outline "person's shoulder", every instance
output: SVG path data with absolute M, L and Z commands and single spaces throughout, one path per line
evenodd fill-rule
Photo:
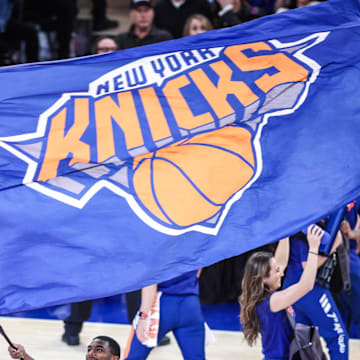
M 159 0 L 153 5 L 156 12 L 157 8 L 158 9 L 173 7 L 170 0 Z
M 119 50 L 123 49 L 128 48 L 128 42 L 130 41 L 131 37 L 131 32 L 129 29 L 128 31 L 120 33 L 116 36 L 115 40 L 119 48 Z
M 122 41 L 128 38 L 129 38 L 130 34 L 130 31 L 126 31 L 126 32 L 119 33 L 116 37 L 116 40 L 117 42 Z
M 153 26 L 152 29 L 152 34 L 158 37 L 160 37 L 165 40 L 169 40 L 174 38 L 173 37 L 168 31 L 164 29 L 160 29 L 155 26 Z

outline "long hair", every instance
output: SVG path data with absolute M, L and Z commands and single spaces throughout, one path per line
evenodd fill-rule
M 264 252 L 260 251 L 253 254 L 248 260 L 245 266 L 245 270 L 242 285 L 242 293 L 240 297 L 240 304 L 241 308 L 240 315 L 240 319 L 245 339 L 251 347 L 256 342 L 260 329 L 260 320 L 255 307 L 269 296 L 270 290 L 263 280 L 270 275 L 270 260 L 273 256 L 273 254 L 269 252 Z
M 183 36 L 189 36 L 190 34 L 190 28 L 192 20 L 196 19 L 200 21 L 204 26 L 206 31 L 212 30 L 214 28 L 213 27 L 210 21 L 205 15 L 199 14 L 194 14 L 190 16 L 186 19 L 186 20 L 183 31 Z

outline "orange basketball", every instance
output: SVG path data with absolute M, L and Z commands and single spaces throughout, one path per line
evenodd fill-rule
M 147 210 L 151 212 L 153 216 L 165 223 L 185 227 L 204 221 L 214 216 L 223 206 L 229 198 L 247 184 L 254 174 L 254 158 L 251 133 L 244 128 L 233 126 L 228 126 L 211 132 L 197 135 L 186 141 L 182 141 L 152 153 L 134 158 L 134 173 L 133 180 L 134 188 L 139 199 Z

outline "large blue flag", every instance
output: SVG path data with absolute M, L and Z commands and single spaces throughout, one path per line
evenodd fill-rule
M 331 213 L 360 195 L 360 0 L 333 0 L 324 3 L 263 18 L 231 28 L 218 30 L 195 36 L 109 54 L 52 62 L 0 68 L 0 218 L 1 240 L 0 267 L 0 313 L 4 314 L 46 306 L 113 295 L 162 281 L 277 240 Z

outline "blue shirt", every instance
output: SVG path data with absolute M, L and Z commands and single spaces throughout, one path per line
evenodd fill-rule
M 289 355 L 289 348 L 293 335 L 293 330 L 284 310 L 277 312 L 271 312 L 269 302 L 270 296 L 256 307 L 256 309 L 261 323 L 260 331 L 262 342 L 262 352 L 266 358 L 282 358 L 288 359 Z
M 158 290 L 165 294 L 176 295 L 199 295 L 199 288 L 197 276 L 197 270 L 191 271 L 169 280 L 158 284 Z

